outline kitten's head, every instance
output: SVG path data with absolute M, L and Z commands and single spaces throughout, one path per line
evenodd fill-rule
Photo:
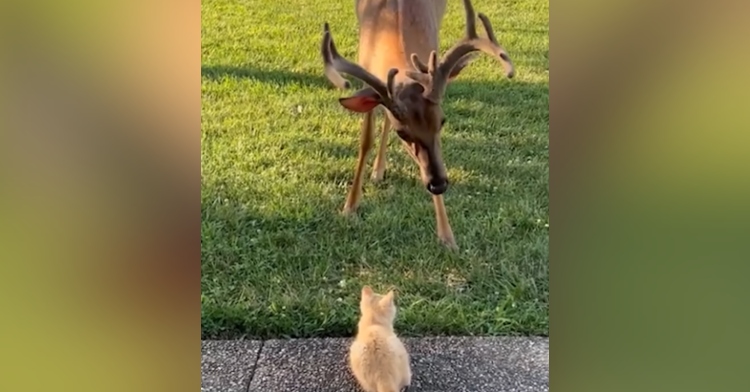
M 383 324 L 392 325 L 395 319 L 397 310 L 394 301 L 394 294 L 393 289 L 384 295 L 375 294 L 370 286 L 363 286 L 361 294 L 360 309 L 362 317 L 366 317 L 370 318 L 375 322 Z

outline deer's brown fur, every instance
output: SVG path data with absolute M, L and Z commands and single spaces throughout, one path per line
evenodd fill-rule
M 440 143 L 440 134 L 445 118 L 441 105 L 447 84 L 467 66 L 477 51 L 485 52 L 501 61 L 509 78 L 514 76 L 514 67 L 506 51 L 498 44 L 488 18 L 482 14 L 478 15 L 487 33 L 487 38 L 480 38 L 476 32 L 476 17 L 470 0 L 463 0 L 466 16 L 466 36 L 449 50 L 438 60 L 439 32 L 447 0 L 354 0 L 359 27 L 358 65 L 340 56 L 336 48 L 327 22 L 324 26 L 324 36 L 321 48 L 325 73 L 329 80 L 339 88 L 348 89 L 350 84 L 340 73 L 345 73 L 364 81 L 366 87 L 340 100 L 341 105 L 352 111 L 364 113 L 360 139 L 359 155 L 352 186 L 348 194 L 343 213 L 355 212 L 361 198 L 362 184 L 367 156 L 373 145 L 374 108 L 383 105 L 386 116 L 382 130 L 380 144 L 375 160 L 372 178 L 376 182 L 383 178 L 389 129 L 395 129 L 405 149 L 419 167 L 421 179 L 432 195 L 435 211 L 438 237 L 448 247 L 457 248 L 445 208 L 442 194 L 447 190 L 448 180 Z

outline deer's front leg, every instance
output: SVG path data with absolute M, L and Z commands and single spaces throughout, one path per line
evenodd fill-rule
M 443 199 L 443 195 L 433 195 L 432 198 L 435 211 L 437 234 L 440 241 L 447 247 L 454 250 L 458 249 L 447 215 Z M 419 165 L 419 160 L 408 143 L 402 141 L 402 145 L 411 158 Z
M 362 191 L 362 184 L 364 172 L 364 168 L 366 164 L 368 154 L 372 146 L 373 140 L 373 110 L 365 114 L 362 123 L 360 138 L 360 143 L 358 159 L 356 166 L 353 182 L 348 194 L 345 205 L 342 212 L 347 215 L 355 212 L 361 199 Z
M 435 212 L 437 232 L 438 237 L 443 244 L 449 248 L 456 250 L 458 249 L 447 215 L 442 195 L 432 195 Z
M 374 163 L 373 170 L 371 178 L 373 182 L 378 182 L 382 180 L 384 176 L 386 162 L 386 158 L 385 156 L 388 145 L 388 137 L 390 129 L 390 122 L 388 116 L 384 116 L 384 122 L 381 134 L 379 148 Z

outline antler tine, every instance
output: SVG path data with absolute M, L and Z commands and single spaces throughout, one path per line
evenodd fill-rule
M 493 28 L 489 19 L 485 14 L 479 12 L 478 16 L 482 23 L 489 40 L 494 45 L 495 53 L 500 59 L 502 63 L 508 78 L 512 78 L 515 73 L 514 66 L 510 58 L 505 50 L 498 42 L 494 33 Z
M 334 86 L 341 89 L 347 89 L 351 87 L 350 82 L 344 78 L 335 68 L 333 64 L 333 59 L 334 55 L 338 55 L 338 53 L 330 35 L 329 23 L 325 22 L 324 25 L 324 37 L 321 43 L 321 53 L 324 64 L 324 73 Z
M 392 101 L 394 98 L 394 85 L 395 77 L 398 72 L 398 68 L 391 68 L 387 76 L 387 88 L 388 94 Z
M 501 60 L 505 69 L 507 78 L 512 78 L 514 75 L 514 67 L 505 49 L 497 42 L 493 29 L 489 20 L 484 14 L 480 13 L 478 15 L 487 33 L 488 38 L 480 38 L 476 31 L 476 16 L 470 0 L 463 0 L 466 16 L 466 36 L 446 52 L 439 66 L 439 70 L 433 78 L 433 83 L 432 88 L 429 94 L 430 100 L 439 101 L 442 97 L 446 87 L 448 78 L 454 68 L 467 54 L 477 51 L 481 51 Z
M 416 53 L 412 53 L 411 60 L 414 67 L 418 71 L 406 71 L 407 76 L 423 85 L 428 92 L 431 88 L 432 80 L 432 76 L 429 72 L 429 67 L 420 61 L 418 56 Z M 476 56 L 476 53 L 469 53 L 460 59 L 456 65 L 453 68 L 451 72 L 448 76 L 448 81 L 457 76 L 460 71 L 471 63 Z
M 495 36 L 493 28 L 489 19 L 485 14 L 479 12 L 478 16 L 482 23 L 489 40 L 493 43 L 499 46 L 498 42 Z M 479 38 L 476 36 L 472 38 Z
M 464 0 L 464 5 L 466 17 L 466 39 L 475 39 L 479 37 L 476 30 L 476 18 L 475 11 L 472 4 L 470 0 Z
M 432 77 L 434 79 L 436 75 L 436 71 L 438 70 L 438 65 L 437 52 L 433 50 L 430 54 L 428 66 L 428 72 Z
M 389 92 L 388 86 L 379 79 L 363 68 L 339 55 L 337 51 L 327 22 L 324 25 L 324 36 L 321 51 L 323 57 L 325 70 L 326 75 L 333 84 L 343 88 L 342 80 L 347 83 L 340 73 L 345 73 L 359 79 L 373 89 L 380 95 L 384 105 L 388 107 L 392 105 L 391 96 Z
M 421 61 L 416 53 L 412 53 L 411 56 L 411 61 L 414 67 L 414 68 L 423 73 L 427 73 L 428 71 L 428 66 L 421 62 Z
M 412 64 L 419 72 L 432 75 L 437 68 L 436 63 L 437 65 L 437 55 L 436 51 L 431 51 L 429 59 L 428 64 L 423 64 L 416 53 L 411 53 L 411 60 Z
M 411 53 L 411 60 L 414 67 L 418 71 L 407 71 L 406 75 L 419 83 L 424 87 L 426 91 L 430 91 L 431 89 L 435 73 L 438 68 L 437 52 L 432 50 L 427 64 L 423 64 L 416 53 Z

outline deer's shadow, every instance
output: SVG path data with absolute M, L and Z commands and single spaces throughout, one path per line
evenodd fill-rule
M 264 69 L 251 66 L 201 65 L 201 78 L 216 81 L 226 78 L 255 80 L 265 84 L 282 86 L 292 84 L 329 89 L 333 87 L 330 82 L 325 79 L 322 69 L 319 75 L 303 72 L 295 72 L 273 69 Z

